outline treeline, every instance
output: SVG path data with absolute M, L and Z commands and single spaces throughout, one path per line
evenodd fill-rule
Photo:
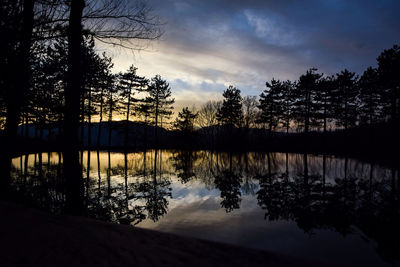
M 83 69 L 83 89 L 80 95 L 80 122 L 88 124 L 88 131 L 91 132 L 91 122 L 95 120 L 100 123 L 106 122 L 110 123 L 117 117 L 123 116 L 127 122 L 133 119 L 134 115 L 136 121 L 162 127 L 164 121 L 172 116 L 172 105 L 175 101 L 171 96 L 171 90 L 169 84 L 158 75 L 149 80 L 136 74 L 137 68 L 131 66 L 125 73 L 112 73 L 113 64 L 111 58 L 104 53 L 100 55 L 95 52 L 93 37 L 86 37 L 82 45 L 83 49 L 81 57 Z M 56 135 L 62 135 L 62 125 L 64 118 L 65 101 L 64 93 L 66 85 L 67 71 L 67 39 L 59 39 L 45 47 L 38 48 L 32 56 L 32 81 L 27 93 L 26 101 L 21 110 L 20 117 L 21 131 L 22 135 L 29 135 L 28 131 L 29 125 L 35 125 L 35 136 L 43 140 L 43 130 L 48 130 L 49 139 L 56 138 Z M 6 110 L 5 100 L 3 96 L 2 101 L 2 122 L 4 127 Z M 103 133 L 98 131 L 98 143 Z M 107 127 L 111 131 L 112 127 Z M 92 134 L 88 134 L 89 139 Z
M 334 75 L 328 76 L 318 73 L 317 69 L 311 68 L 296 81 L 283 81 L 275 79 L 266 82 L 266 87 L 259 96 L 241 96 L 240 90 L 230 85 L 224 92 L 222 101 L 208 101 L 197 111 L 186 108 L 180 112 L 175 124 L 177 129 L 184 133 L 169 142 L 182 148 L 182 142 L 190 144 L 189 148 L 197 144 L 199 148 L 205 148 L 305 152 L 303 151 L 328 153 L 377 154 L 374 152 L 387 152 L 388 157 L 398 150 L 400 97 L 400 47 L 395 45 L 391 48 L 383 51 L 377 59 L 377 68 L 370 67 L 360 76 L 346 69 Z
M 369 67 L 360 77 L 346 69 L 332 76 L 325 76 L 312 67 L 296 81 L 284 81 L 273 79 L 266 83 L 266 89 L 258 96 L 241 96 L 240 90 L 230 85 L 223 93 L 224 101 L 210 101 L 202 105 L 199 110 L 191 110 L 186 106 L 177 115 L 171 127 L 185 134 L 192 133 L 196 130 L 211 136 L 215 135 L 221 127 L 246 129 L 259 128 L 265 129 L 270 133 L 276 132 L 323 131 L 352 128 L 364 125 L 372 126 L 377 124 L 390 122 L 398 126 L 399 112 L 399 78 L 396 72 L 399 68 L 400 48 L 396 46 L 383 52 L 377 59 L 378 68 Z M 91 125 L 93 121 L 109 123 L 107 135 L 111 142 L 112 121 L 122 117 L 126 120 L 125 143 L 129 144 L 129 121 L 138 122 L 146 126 L 153 125 L 156 137 L 158 127 L 165 127 L 171 118 L 174 100 L 171 96 L 170 85 L 158 75 L 150 79 L 137 75 L 137 68 L 132 65 L 127 71 L 116 74 L 112 72 L 113 60 L 104 53 L 100 55 L 96 53 L 93 37 L 86 37 L 83 43 L 82 60 L 84 68 L 84 84 L 80 99 L 80 119 L 82 124 L 86 123 L 88 132 L 87 136 L 89 145 L 97 145 L 91 141 Z M 53 130 L 57 129 L 57 135 L 62 134 L 62 124 L 64 113 L 64 94 L 67 72 L 67 39 L 61 38 L 44 47 L 38 47 L 32 55 L 32 81 L 21 114 L 22 133 L 28 135 L 29 124 L 36 125 L 35 137 L 42 138 L 44 128 L 49 130 L 49 139 L 53 139 Z M 1 103 L 2 121 L 5 122 L 6 106 L 4 96 Z M 100 126 L 96 137 L 98 146 L 102 135 Z M 82 140 L 84 135 L 82 126 L 81 131 Z
M 171 90 L 169 85 L 159 74 L 150 79 L 139 76 L 135 67 L 131 66 L 126 72 L 112 73 L 113 64 L 112 59 L 104 53 L 100 55 L 96 52 L 93 37 L 87 37 L 82 44 L 82 53 L 81 58 L 83 70 L 83 86 L 80 96 L 80 121 L 81 125 L 85 124 L 87 129 L 80 128 L 81 142 L 85 135 L 83 131 L 87 131 L 87 144 L 98 145 L 103 135 L 107 136 L 111 145 L 112 133 L 112 122 L 123 117 L 126 122 L 135 121 L 147 125 L 154 125 L 155 132 L 172 114 L 172 105 L 175 101 L 171 96 Z M 34 136 L 42 140 L 45 129 L 49 140 L 58 141 L 63 134 L 63 123 L 65 112 L 65 92 L 67 73 L 67 39 L 60 39 L 32 54 L 32 82 L 27 93 L 26 104 L 22 107 L 20 115 L 20 135 L 29 136 L 29 128 L 35 127 Z M 103 127 L 98 127 L 97 140 L 91 140 L 92 122 L 107 123 L 107 133 L 102 133 Z M 126 123 L 125 142 L 129 142 L 128 123 Z M 5 115 L 5 104 L 3 110 Z
M 311 131 L 345 130 L 359 126 L 366 125 L 372 126 L 381 123 L 389 122 L 398 125 L 399 121 L 400 91 L 400 47 L 396 45 L 390 49 L 384 50 L 377 59 L 378 68 L 369 67 L 360 77 L 353 72 L 346 69 L 332 76 L 325 76 L 314 68 L 310 69 L 296 81 L 283 81 L 275 79 L 266 82 L 266 89 L 258 96 L 249 96 L 241 97 L 240 92 L 237 88 L 230 86 L 223 94 L 224 98 L 223 102 L 209 102 L 199 109 L 199 126 L 206 127 L 217 125 L 226 125 L 234 127 L 257 128 L 266 128 L 269 132 L 284 131 L 288 133 L 292 131 L 303 131 L 307 133 Z

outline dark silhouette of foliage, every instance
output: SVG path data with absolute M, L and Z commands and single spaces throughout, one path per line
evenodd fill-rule
M 286 129 L 286 133 L 289 133 L 289 130 L 291 126 L 291 122 L 293 115 L 293 101 L 294 103 L 293 89 L 295 86 L 295 84 L 288 80 L 289 81 L 282 82 L 282 88 L 281 92 L 282 96 L 280 106 L 281 108 L 280 121 L 283 129 Z
M 366 124 L 372 125 L 382 120 L 383 112 L 381 88 L 379 88 L 379 78 L 377 69 L 370 67 L 362 75 L 359 80 L 359 98 L 361 102 L 359 109 L 360 117 L 360 124 Z
M 357 99 L 358 93 L 357 82 L 358 78 L 353 71 L 352 73 L 346 69 L 345 70 L 337 74 L 336 81 L 337 86 L 335 94 L 335 103 L 334 101 L 336 121 L 337 126 L 341 126 L 345 129 L 356 126 L 358 115 L 357 104 L 358 106 Z
M 320 79 L 317 85 L 317 89 L 316 91 L 314 100 L 315 100 L 314 106 L 315 118 L 316 124 L 319 125 L 319 121 L 322 120 L 323 133 L 327 132 L 328 123 L 334 118 L 333 114 L 335 110 L 333 109 L 334 101 L 334 92 L 336 84 L 336 79 L 332 76 L 327 76 L 329 77 L 324 77 Z
M 270 133 L 278 126 L 282 112 L 282 105 L 281 107 L 283 85 L 281 81 L 272 79 L 270 83 L 268 81 L 266 84 L 267 89 L 266 89 L 261 93 L 259 103 L 260 103 L 258 107 L 261 111 L 258 120 L 259 123 L 265 124 L 268 129 Z
M 230 127 L 230 128 L 235 127 L 240 127 L 243 120 L 242 102 L 242 98 L 240 94 L 240 90 L 230 85 L 223 93 L 224 100 L 216 116 L 218 121 L 223 125 Z
M 306 74 L 300 76 L 299 80 L 296 87 L 293 91 L 293 96 L 295 100 L 293 105 L 293 109 L 295 121 L 299 123 L 300 126 L 304 128 L 304 132 L 307 133 L 310 131 L 311 126 L 315 125 L 316 121 L 314 120 L 315 108 L 315 99 L 317 88 L 318 83 L 322 76 L 322 74 L 316 73 L 317 69 L 313 68 L 306 72 Z
M 148 80 L 143 77 L 141 77 L 136 74 L 137 68 L 132 65 L 126 73 L 120 73 L 118 78 L 120 95 L 122 99 L 120 102 L 126 115 L 125 138 L 125 146 L 127 146 L 129 137 L 128 127 L 130 118 L 131 115 L 135 115 L 134 111 L 136 110 L 135 105 L 138 100 L 134 98 L 134 94 L 138 91 L 142 90 L 148 85 Z
M 159 122 L 162 122 L 162 118 L 168 116 L 172 115 L 172 109 L 173 109 L 172 105 L 175 101 L 174 98 L 171 98 L 171 90 L 169 85 L 166 80 L 163 80 L 160 75 L 156 75 L 151 81 L 147 88 L 143 89 L 142 92 L 145 92 L 147 95 L 143 102 L 144 103 L 149 104 L 149 106 L 143 106 L 141 107 L 147 109 L 148 107 L 152 108 L 150 113 L 153 118 L 154 123 L 155 137 L 157 143 L 158 141 L 158 130 Z
M 181 112 L 179 112 L 174 124 L 174 126 L 177 130 L 187 134 L 193 132 L 194 130 L 194 123 L 198 115 L 198 112 L 194 113 L 190 111 L 188 107 L 184 107 Z

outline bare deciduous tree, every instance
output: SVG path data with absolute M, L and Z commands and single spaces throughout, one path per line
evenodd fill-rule
M 258 105 L 257 97 L 255 96 L 245 96 L 242 101 L 242 105 L 244 118 L 244 127 L 249 128 L 255 126 L 258 109 L 257 107 Z

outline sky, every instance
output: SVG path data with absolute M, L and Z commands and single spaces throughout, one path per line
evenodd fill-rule
M 293 0 L 245 0 L 149 0 L 148 3 L 164 23 L 164 33 L 160 40 L 152 41 L 144 51 L 136 52 L 119 49 L 107 51 L 114 59 L 115 71 L 123 71 L 133 64 L 138 68 L 138 74 L 149 78 L 159 74 L 169 82 L 176 102 L 176 112 L 183 106 L 199 107 L 208 100 L 222 100 L 222 92 L 231 84 L 241 90 L 242 95 L 259 95 L 265 88 L 265 82 L 274 78 L 284 80 L 295 80 L 313 66 L 326 75 L 334 74 L 346 68 L 360 74 L 369 66 L 376 66 L 376 58 L 382 51 L 400 43 L 400 0 L 309 0 L 305 1 Z

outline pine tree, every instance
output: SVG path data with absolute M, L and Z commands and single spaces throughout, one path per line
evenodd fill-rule
M 335 108 L 336 125 L 340 127 L 344 127 L 345 130 L 356 125 L 358 118 L 358 107 L 357 98 L 358 94 L 357 81 L 358 77 L 356 76 L 354 72 L 351 72 L 346 69 L 340 73 L 336 74 L 336 92 L 334 104 Z
M 107 113 L 108 117 L 108 146 L 111 147 L 112 143 L 112 138 L 113 120 L 115 113 L 119 113 L 120 107 L 118 104 L 118 100 L 117 95 L 118 89 L 116 83 L 116 76 L 111 74 L 108 86 L 106 89 L 104 111 Z
M 380 80 L 382 87 L 382 104 L 384 105 L 384 109 L 385 113 L 389 115 L 391 121 L 397 128 L 399 124 L 400 112 L 400 50 L 400 46 L 395 45 L 390 49 L 384 50 L 377 59 L 378 63 L 378 72 Z
M 258 107 L 261 111 L 260 118 L 259 116 L 258 122 L 268 126 L 269 134 L 277 127 L 280 121 L 281 112 L 282 90 L 282 82 L 278 80 L 272 79 L 270 83 L 266 81 L 266 89 L 261 93 L 259 103 L 260 103 Z
M 306 74 L 300 76 L 299 80 L 296 87 L 293 91 L 293 96 L 295 100 L 293 104 L 293 110 L 295 119 L 300 125 L 304 127 L 304 132 L 308 133 L 310 129 L 311 123 L 314 117 L 313 110 L 314 112 L 314 98 L 316 93 L 318 81 L 324 75 L 316 73 L 317 69 L 313 68 L 306 72 Z
M 136 74 L 137 68 L 132 65 L 127 72 L 118 74 L 118 79 L 119 84 L 118 88 L 120 93 L 121 100 L 120 104 L 122 104 L 122 109 L 126 115 L 125 132 L 125 138 L 124 142 L 126 147 L 128 145 L 129 131 L 128 124 L 129 126 L 130 115 L 134 115 L 135 107 L 131 106 L 138 101 L 134 97 L 135 92 L 142 90 L 147 86 L 148 80 L 143 77 L 141 77 Z
M 231 128 L 236 127 L 240 127 L 243 120 L 242 102 L 242 98 L 240 94 L 240 90 L 230 85 L 223 93 L 224 99 L 221 107 L 218 111 L 217 116 L 217 120 L 223 125 L 227 126 Z
M 293 101 L 294 103 L 293 94 L 293 89 L 295 85 L 295 84 L 288 80 L 282 83 L 282 93 L 280 106 L 281 108 L 280 120 L 283 128 L 286 129 L 286 133 L 288 133 L 290 128 L 290 123 L 292 119 L 293 114 Z
M 111 71 L 113 64 L 110 58 L 103 54 L 100 61 L 100 66 L 97 79 L 98 79 L 98 87 L 95 93 L 95 105 L 99 115 L 99 120 L 97 136 L 97 147 L 100 147 L 101 141 L 102 128 L 103 116 L 108 107 L 106 107 L 107 101 L 107 91 L 109 87 L 111 87 L 114 81 L 114 77 Z
M 327 131 L 327 127 L 329 120 L 333 118 L 332 114 L 334 111 L 332 107 L 333 102 L 334 98 L 333 95 L 336 83 L 335 76 L 328 76 L 330 77 L 321 78 L 318 83 L 316 93 L 314 99 L 315 103 L 314 104 L 314 112 L 315 120 L 319 122 L 314 124 L 320 125 L 319 120 L 320 122 L 322 119 L 323 131 L 325 134 Z
M 174 124 L 174 127 L 178 130 L 184 133 L 190 133 L 194 131 L 194 122 L 198 115 L 198 112 L 194 113 L 190 111 L 188 107 L 184 107 L 181 112 L 179 112 Z
M 172 105 L 175 101 L 171 96 L 171 90 L 169 85 L 166 80 L 163 80 L 160 75 L 156 75 L 153 79 L 152 77 L 150 84 L 144 89 L 140 91 L 145 92 L 149 95 L 145 98 L 145 102 L 148 103 L 151 110 L 151 115 L 153 116 L 155 129 L 155 137 L 156 145 L 158 145 L 158 127 L 161 116 L 168 116 L 172 114 Z
M 375 123 L 379 122 L 383 115 L 382 112 L 382 99 L 379 82 L 379 77 L 377 69 L 369 67 L 363 74 L 360 78 L 358 84 L 359 90 L 359 98 L 361 102 L 359 110 L 360 110 L 360 123 L 372 125 Z

